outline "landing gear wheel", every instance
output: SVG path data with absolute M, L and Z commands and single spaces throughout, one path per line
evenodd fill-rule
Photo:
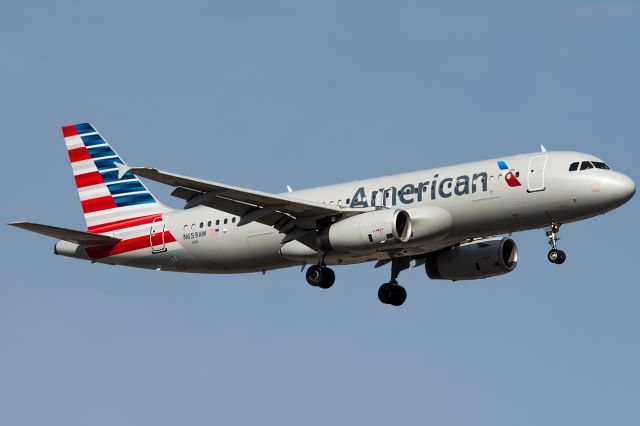
M 380 287 L 378 291 L 378 296 L 380 301 L 384 304 L 390 304 L 392 299 L 393 293 L 393 285 L 389 283 L 385 283 L 380 286 Z
M 565 262 L 566 258 L 565 252 L 557 248 L 557 241 L 559 240 L 558 233 L 560 228 L 560 224 L 556 222 L 552 222 L 550 226 L 545 229 L 548 238 L 548 242 L 552 249 L 548 253 L 548 260 L 553 263 L 557 264 L 561 264 Z
M 318 285 L 320 288 L 327 289 L 331 287 L 334 284 L 335 280 L 335 274 L 333 270 L 327 267 L 322 267 L 322 273 L 323 277 L 322 278 L 322 282 Z
M 549 251 L 548 256 L 548 260 L 553 263 L 557 264 L 561 264 L 565 262 L 566 258 L 566 255 L 564 251 L 557 249 L 553 249 Z
M 395 285 L 394 288 L 392 299 L 390 303 L 394 306 L 401 306 L 406 300 L 407 295 L 406 291 L 403 287 L 399 285 Z
M 312 286 L 317 286 L 321 283 L 322 279 L 322 268 L 318 265 L 312 265 L 307 269 L 306 274 L 306 279 L 308 283 Z
M 317 265 L 313 265 L 308 268 L 306 275 L 306 279 L 308 283 L 312 286 L 316 286 L 324 289 L 328 289 L 334 284 L 335 280 L 335 274 L 332 269 L 324 266 Z
M 391 258 L 391 276 L 390 281 L 381 285 L 378 291 L 378 299 L 384 304 L 389 304 L 395 306 L 400 306 L 406 301 L 407 295 L 406 290 L 398 284 L 397 279 L 398 276 L 401 271 L 410 267 L 410 259 L 407 257 L 403 257 L 399 258 Z
M 401 286 L 395 283 L 385 283 L 380 286 L 378 292 L 378 296 L 380 301 L 385 304 L 390 304 L 394 306 L 398 306 L 402 305 L 405 301 L 407 296 L 406 290 Z

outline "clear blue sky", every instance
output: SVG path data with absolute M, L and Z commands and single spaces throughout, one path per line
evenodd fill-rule
M 541 142 L 551 149 L 586 151 L 598 155 L 639 183 L 640 99 L 640 3 L 636 1 L 328 1 L 68 1 L 4 2 L 0 16 L 0 119 L 5 155 L 2 162 L 2 222 L 28 220 L 81 229 L 84 225 L 59 126 L 92 121 L 131 165 L 151 165 L 194 176 L 275 192 L 398 172 L 537 150 Z M 298 269 L 243 276 L 182 275 L 89 264 L 52 255 L 52 240 L 5 226 L 0 227 L 0 425 L 256 425 L 398 424 L 417 425 L 637 425 L 640 421 L 640 290 L 637 278 L 638 196 L 628 204 L 606 216 L 563 227 L 561 244 L 569 259 L 560 267 L 546 261 L 548 247 L 542 230 L 516 234 L 522 257 L 516 271 L 504 277 L 462 284 L 427 280 L 423 269 L 405 271 L 400 277 L 410 296 L 401 310 L 379 304 L 375 293 L 389 272 L 366 265 L 336 268 L 337 282 L 329 292 L 309 287 Z M 181 206 L 162 186 L 149 185 L 165 203 Z

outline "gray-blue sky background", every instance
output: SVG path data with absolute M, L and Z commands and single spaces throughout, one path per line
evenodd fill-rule
M 298 188 L 538 150 L 538 146 L 592 152 L 638 181 L 640 126 L 640 3 L 636 1 L 573 1 L 505 2 L 239 1 L 4 2 L 0 19 L 0 122 L 2 126 L 2 222 L 24 219 L 81 229 L 84 224 L 59 126 L 84 121 L 92 121 L 126 161 L 272 192 L 284 191 L 287 184 Z M 337 282 L 329 292 L 309 287 L 298 269 L 240 276 L 181 275 L 90 264 L 53 256 L 51 239 L 2 226 L 0 302 L 0 423 L 8 425 L 343 424 L 638 425 L 640 345 L 637 271 L 638 199 L 605 216 L 563 227 L 560 244 L 569 257 L 561 268 L 546 261 L 547 245 L 542 230 L 515 234 L 522 255 L 516 271 L 506 276 L 463 284 L 429 281 L 421 267 L 399 276 L 410 297 L 400 310 L 379 304 L 375 293 L 389 272 L 366 265 L 336 268 Z M 166 204 L 181 206 L 162 185 L 149 186 Z

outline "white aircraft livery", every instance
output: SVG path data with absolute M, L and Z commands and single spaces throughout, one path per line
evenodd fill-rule
M 306 280 L 312 286 L 326 289 L 334 285 L 335 273 L 326 265 L 343 265 L 375 261 L 376 268 L 390 263 L 391 279 L 379 287 L 378 296 L 382 303 L 398 306 L 406 301 L 406 290 L 396 282 L 400 272 L 410 267 L 424 266 L 430 279 L 469 280 L 491 277 L 513 271 L 518 261 L 518 250 L 513 238 L 496 236 L 524 230 L 544 228 L 550 245 L 548 260 L 557 264 L 563 263 L 567 255 L 556 245 L 561 224 L 582 220 L 613 210 L 632 198 L 636 190 L 634 182 L 593 155 L 577 152 L 538 152 L 296 191 L 272 194 L 166 172 L 149 167 L 129 167 L 90 123 L 62 127 L 62 130 L 87 226 L 86 232 L 27 222 L 15 222 L 10 225 L 59 239 L 54 248 L 55 254 L 102 263 L 168 271 L 203 273 L 230 273 L 263 272 L 278 268 L 310 265 L 306 270 Z M 183 211 L 172 209 L 159 202 L 138 178 L 145 178 L 175 187 L 171 194 L 186 201 Z

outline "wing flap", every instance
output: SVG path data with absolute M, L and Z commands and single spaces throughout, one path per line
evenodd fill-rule
M 241 217 L 238 227 L 254 221 L 280 229 L 281 226 L 292 220 L 291 216 L 275 211 L 281 206 L 276 206 L 260 208 L 253 205 L 238 202 L 219 197 L 212 197 L 207 199 L 201 204 L 203 205 Z M 201 195 L 202 193 L 188 188 L 178 187 L 173 191 L 171 195 L 189 201 Z
M 176 197 L 187 201 L 187 205 L 184 207 L 193 207 L 192 201 L 199 199 L 199 205 L 203 205 L 224 211 L 231 214 L 239 216 L 243 216 L 256 207 L 250 204 L 242 203 L 213 195 L 206 197 L 204 196 L 210 193 L 204 193 L 191 189 L 182 187 L 178 187 L 170 194 Z
M 64 228 L 22 221 L 23 222 L 17 222 L 9 223 L 9 225 L 33 232 L 66 241 L 87 246 L 110 245 L 115 244 L 121 240 L 117 238 Z

